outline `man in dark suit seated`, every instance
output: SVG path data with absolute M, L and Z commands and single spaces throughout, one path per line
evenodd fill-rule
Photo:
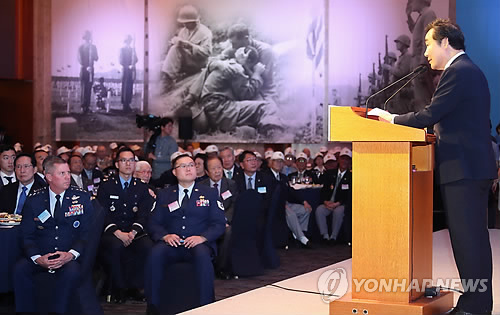
M 67 311 L 69 302 L 80 282 L 81 270 L 80 262 L 85 251 L 90 221 L 94 211 L 89 194 L 77 188 L 70 186 L 70 173 L 68 164 L 62 159 L 53 156 L 46 158 L 43 164 L 47 181 L 49 186 L 39 190 L 28 197 L 23 208 L 23 218 L 20 226 L 26 257 L 19 260 L 15 267 L 14 276 L 14 284 L 17 312 L 38 312 L 35 300 L 35 293 L 44 289 L 44 287 L 35 287 L 34 275 L 44 272 L 56 273 L 50 280 L 56 282 L 54 287 L 59 291 L 54 296 L 52 310 L 62 314 Z
M 7 185 L 16 181 L 14 169 L 14 162 L 16 155 L 15 149 L 9 145 L 1 145 L 0 148 L 0 187 Z
M 219 195 L 224 206 L 224 212 L 226 220 L 226 227 L 224 235 L 217 240 L 218 251 L 218 255 L 215 266 L 217 275 L 224 279 L 228 279 L 230 275 L 229 256 L 228 250 L 230 244 L 231 226 L 235 202 L 238 196 L 238 190 L 234 181 L 223 177 L 222 159 L 216 156 L 212 156 L 207 158 L 205 165 L 206 172 L 209 178 L 199 182 L 202 184 L 217 189 Z
M 83 190 L 88 192 L 91 185 L 91 181 L 86 178 L 82 177 L 83 163 L 82 158 L 78 155 L 72 155 L 69 160 L 68 162 L 70 169 L 71 176 L 70 185 L 73 186 L 77 187 Z
M 97 158 L 94 151 L 88 151 L 88 149 L 84 151 L 83 162 L 83 170 L 81 174 L 83 179 L 85 177 L 92 187 L 94 192 L 97 192 L 99 186 L 104 177 L 103 173 L 97 167 Z
M 104 228 L 104 233 L 101 239 L 100 255 L 107 270 L 110 271 L 113 289 L 112 296 L 114 302 L 123 303 L 127 298 L 127 284 L 134 286 L 134 296 L 138 298 L 138 292 L 143 286 L 143 277 L 139 277 L 135 282 L 127 280 L 125 263 L 128 259 L 135 258 L 140 260 L 135 267 L 142 273 L 146 258 L 152 246 L 152 242 L 145 234 L 145 229 L 154 201 L 149 193 L 148 186 L 139 179 L 132 177 L 135 170 L 135 154 L 130 148 L 124 147 L 118 151 L 116 166 L 118 170 L 118 175 L 103 181 L 98 191 L 97 199 L 106 212 Z
M 35 175 L 35 181 L 39 182 L 46 185 L 47 183 L 45 179 L 45 177 L 43 167 L 43 161 L 48 157 L 48 153 L 46 151 L 39 149 L 40 150 L 36 150 L 33 154 L 36 161 L 36 165 L 37 171 Z
M 235 155 L 234 151 L 232 147 L 225 147 L 220 151 L 219 155 L 222 160 L 223 164 L 224 177 L 228 178 L 229 179 L 233 179 L 233 177 L 238 176 L 242 172 L 241 168 L 236 165 L 235 162 Z
M 187 155 L 181 155 L 173 160 L 173 174 L 177 177 L 179 184 L 161 190 L 157 196 L 157 201 L 149 223 L 149 233 L 155 244 L 151 252 L 146 269 L 146 278 L 145 291 L 148 303 L 148 313 L 157 314 L 159 310 L 161 295 L 160 288 L 166 270 L 172 264 L 183 261 L 193 263 L 200 290 L 200 306 L 213 302 L 214 298 L 214 274 L 212 259 L 216 253 L 216 241 L 224 232 L 225 226 L 224 207 L 216 190 L 195 182 L 196 176 L 196 171 L 194 159 Z
M 352 203 L 352 174 L 349 168 L 352 153 L 347 147 L 341 150 L 339 158 L 338 170 L 327 170 L 323 176 L 323 187 L 321 190 L 321 199 L 322 203 L 316 210 L 316 221 L 319 227 L 320 233 L 325 241 L 331 241 L 335 243 L 339 234 L 340 229 L 344 220 L 345 211 L 349 211 Z M 328 233 L 327 218 L 332 213 L 332 230 L 331 234 Z
M 307 156 L 303 151 L 297 155 L 296 161 L 297 171 L 293 172 L 288 175 L 289 180 L 293 183 L 306 183 L 308 180 L 310 184 L 319 182 L 318 181 L 316 174 L 313 170 L 306 170 L 308 158 Z
M 303 234 L 308 228 L 309 220 L 312 209 L 309 203 L 298 196 L 297 192 L 289 185 L 288 178 L 285 174 L 281 173 L 284 163 L 284 156 L 282 152 L 276 150 L 271 157 L 271 167 L 267 172 L 273 180 L 273 186 L 281 185 L 286 201 L 287 201 L 285 207 L 287 225 L 292 232 L 295 239 L 306 248 L 310 248 L 311 246 L 308 238 Z
M 23 153 L 19 154 L 14 161 L 15 173 L 18 181 L 2 187 L 0 190 L 0 210 L 10 213 L 22 214 L 22 209 L 28 195 L 45 186 L 39 182 L 35 181 L 34 176 L 36 172 L 36 163 L 34 158 L 30 155 Z

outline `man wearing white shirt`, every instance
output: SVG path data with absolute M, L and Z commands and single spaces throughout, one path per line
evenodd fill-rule
M 1 180 L 0 183 L 0 187 L 16 182 L 16 179 L 14 171 L 14 162 L 16 155 L 14 148 L 3 144 L 0 148 L 0 176 Z
M 14 283 L 17 312 L 38 312 L 37 306 L 35 302 L 34 292 L 45 289 L 35 285 L 34 276 L 39 273 L 48 272 L 57 274 L 49 280 L 54 282 L 58 292 L 54 297 L 53 304 L 49 306 L 51 310 L 61 314 L 66 313 L 70 298 L 80 283 L 81 268 L 80 264 L 81 256 L 85 254 L 86 242 L 90 225 L 90 220 L 94 211 L 88 194 L 77 188 L 70 187 L 70 173 L 68 164 L 63 160 L 57 157 L 49 157 L 44 162 L 44 167 L 49 186 L 39 190 L 28 197 L 23 208 L 23 219 L 20 226 L 24 249 L 27 256 L 16 264 L 14 274 Z
M 81 157 L 77 155 L 72 155 L 68 161 L 69 165 L 71 174 L 71 185 L 77 187 L 86 191 L 88 191 L 88 186 L 92 184 L 91 180 L 89 180 L 85 177 L 82 176 L 83 166 L 83 162 Z

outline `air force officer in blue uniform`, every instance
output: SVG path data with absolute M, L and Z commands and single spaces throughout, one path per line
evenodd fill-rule
M 54 272 L 53 280 L 58 291 L 51 309 L 58 313 L 66 313 L 69 299 L 79 284 L 81 255 L 85 255 L 85 249 L 89 226 L 93 211 L 93 207 L 90 201 L 90 195 L 78 188 L 70 187 L 70 172 L 68 164 L 59 157 L 49 157 L 43 163 L 46 177 L 49 187 L 42 188 L 27 198 L 23 210 L 23 218 L 21 224 L 21 231 L 24 244 L 25 257 L 17 263 L 15 269 L 15 282 L 16 312 L 38 312 L 35 300 L 35 292 L 44 288 L 35 287 L 33 279 L 35 274 L 43 272 Z
M 492 296 L 492 257 L 487 224 L 488 193 L 493 179 L 497 176 L 493 152 L 491 144 L 489 123 L 490 115 L 490 95 L 487 80 L 482 72 L 465 53 L 465 42 L 463 34 L 459 27 L 447 20 L 437 19 L 426 28 L 425 43 L 427 47 L 425 54 L 433 70 L 444 70 L 430 104 L 419 112 L 384 118 L 398 124 L 419 128 L 434 126 L 436 137 L 436 169 L 447 214 L 450 236 L 455 259 L 461 279 L 474 282 L 486 280 L 484 288 L 480 290 L 469 290 L 460 296 L 457 305 L 450 314 L 457 315 L 491 314 L 493 301 Z
M 149 234 L 156 243 L 152 249 L 146 275 L 145 292 L 153 314 L 159 308 L 161 295 L 160 285 L 168 265 L 181 261 L 191 262 L 195 265 L 196 276 L 200 289 L 200 306 L 213 302 L 214 298 L 214 274 L 212 259 L 216 253 L 216 240 L 225 232 L 225 223 L 224 208 L 216 189 L 195 183 L 196 175 L 195 163 L 191 156 L 181 155 L 173 160 L 173 174 L 177 177 L 179 184 L 160 191 L 157 197 L 156 204 L 149 223 Z

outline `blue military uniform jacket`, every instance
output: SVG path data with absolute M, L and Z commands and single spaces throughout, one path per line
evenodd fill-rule
M 47 211 L 50 215 L 49 188 L 47 187 L 42 188 L 29 195 L 23 208 L 23 216 L 21 224 L 25 252 L 28 257 L 36 255 L 43 255 L 57 251 L 68 251 L 72 249 L 76 251 L 82 255 L 88 238 L 88 232 L 90 228 L 90 224 L 94 209 L 91 203 L 89 194 L 78 188 L 70 186 L 65 192 L 61 205 L 61 210 L 54 212 L 54 217 L 50 216 L 43 222 L 41 214 Z
M 97 199 L 106 212 L 105 223 L 105 232 L 109 233 L 113 233 L 117 230 L 124 232 L 129 232 L 134 229 L 139 233 L 143 232 L 148 220 L 154 201 L 149 193 L 147 184 L 136 178 L 132 177 L 129 187 L 126 192 L 123 190 L 121 182 L 118 175 L 103 181 L 98 190 Z
M 197 235 L 205 237 L 208 245 L 216 251 L 216 246 L 215 241 L 225 232 L 225 224 L 224 207 L 218 195 L 217 190 L 198 183 L 193 187 L 187 207 L 183 208 L 180 207 L 178 185 L 168 187 L 160 191 L 157 197 L 156 205 L 152 214 L 149 224 L 149 234 L 154 241 L 160 241 L 166 234 L 175 234 L 184 239 L 191 236 Z

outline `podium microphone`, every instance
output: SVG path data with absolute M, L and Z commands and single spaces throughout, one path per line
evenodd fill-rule
M 428 70 L 426 65 L 420 65 L 411 72 L 403 77 L 388 85 L 382 89 L 373 94 L 368 97 L 365 103 L 366 110 L 365 113 L 365 118 L 367 118 L 368 114 L 368 103 L 371 98 L 379 94 L 409 77 L 413 75 L 416 75 L 410 79 L 407 83 L 414 79 L 417 75 Z
M 389 101 L 397 94 L 407 85 L 414 79 L 422 73 L 426 72 L 428 69 L 426 66 L 422 65 L 418 67 L 413 71 L 414 75 L 413 77 L 412 77 L 404 84 L 394 93 L 388 98 L 384 104 L 383 109 L 384 110 L 386 110 L 386 107 Z

